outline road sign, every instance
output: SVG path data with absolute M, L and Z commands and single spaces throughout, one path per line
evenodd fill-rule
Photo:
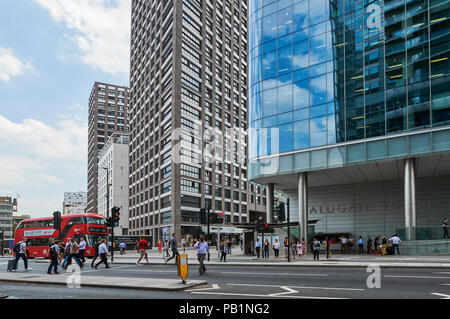
M 184 284 L 186 284 L 186 280 L 188 275 L 188 255 L 186 254 L 182 254 L 177 256 L 177 261 L 178 267 L 177 265 L 178 271 L 178 275 L 181 277 L 183 285 Z

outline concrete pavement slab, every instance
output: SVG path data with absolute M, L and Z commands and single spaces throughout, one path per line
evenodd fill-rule
M 202 280 L 187 280 L 185 285 L 182 283 L 181 279 L 177 280 L 173 279 L 160 279 L 140 278 L 118 277 L 109 277 L 98 271 L 99 276 L 83 276 L 81 272 L 81 276 L 77 277 L 75 273 L 62 273 L 58 275 L 53 275 L 34 274 L 30 271 L 25 273 L 21 272 L 0 272 L 0 281 L 5 282 L 19 282 L 41 284 L 46 284 L 65 285 L 69 287 L 76 287 L 78 282 L 80 287 L 112 288 L 135 289 L 163 291 L 177 291 L 205 285 L 208 283 Z M 79 277 L 79 282 L 77 281 Z
M 334 254 L 330 260 L 323 257 L 318 261 L 314 261 L 312 255 L 308 254 L 300 259 L 297 258 L 289 262 L 283 257 L 277 258 L 259 259 L 255 256 L 244 255 L 238 247 L 233 254 L 227 256 L 227 262 L 221 262 L 217 255 L 217 251 L 211 250 L 211 260 L 204 263 L 207 265 L 240 266 L 297 266 L 320 267 L 365 267 L 376 264 L 382 267 L 409 268 L 419 268 L 423 267 L 438 268 L 445 268 L 450 269 L 450 255 L 445 255 L 405 256 L 407 255 L 383 256 L 343 254 Z M 113 264 L 118 265 L 131 265 L 135 264 L 139 257 L 135 251 L 129 251 L 125 255 L 121 255 L 116 251 Z M 148 254 L 150 265 L 165 265 L 163 254 L 153 250 L 149 250 Z M 191 249 L 186 249 L 189 265 L 194 266 L 199 264 L 195 250 Z M 33 259 L 39 263 L 48 263 L 47 259 Z M 168 267 L 175 267 L 174 262 L 175 258 L 169 262 Z M 145 259 L 140 263 L 146 264 Z M 179 253 L 183 253 L 182 249 Z

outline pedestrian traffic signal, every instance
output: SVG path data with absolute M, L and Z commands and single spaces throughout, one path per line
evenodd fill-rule
M 205 208 L 201 208 L 199 212 L 200 225 L 201 224 L 206 224 L 206 210 Z
M 273 233 L 274 231 L 270 224 L 257 221 L 257 232 L 260 233 Z
M 264 232 L 264 227 L 262 221 L 258 219 L 256 222 L 256 230 L 259 234 L 260 233 Z
M 209 214 L 210 220 L 209 218 L 209 223 L 212 224 L 217 224 L 217 214 L 215 213 L 211 213 L 213 214 Z
M 286 218 L 285 207 L 285 206 L 284 202 L 280 202 L 280 204 L 278 206 L 278 221 L 280 222 L 284 222 Z

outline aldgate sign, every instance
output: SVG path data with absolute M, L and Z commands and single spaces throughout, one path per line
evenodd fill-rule
M 368 203 L 357 203 L 353 204 L 343 204 L 322 206 L 314 206 L 310 208 L 309 213 L 310 215 L 315 214 L 322 214 L 345 213 L 349 213 L 366 212 L 370 211 Z
M 339 204 L 334 205 L 314 206 L 310 207 L 309 212 L 310 215 L 317 214 L 350 213 L 354 213 L 369 212 L 374 211 L 367 202 L 363 203 Z M 430 209 L 437 208 L 437 199 L 426 199 L 424 200 L 417 200 L 417 209 Z M 382 203 L 384 210 L 396 210 L 404 208 L 404 203 L 401 201 L 392 201 L 388 202 Z M 378 208 L 375 212 L 380 210 Z

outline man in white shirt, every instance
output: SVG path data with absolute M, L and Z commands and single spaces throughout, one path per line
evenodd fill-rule
M 261 241 L 260 243 L 259 238 L 257 238 L 256 241 L 255 245 L 255 249 L 257 254 L 257 258 L 260 258 L 261 246 L 262 248 Z
M 205 266 L 204 265 L 204 261 L 207 253 L 209 256 L 210 252 L 209 247 L 207 242 L 205 241 L 204 241 L 203 237 L 200 237 L 200 241 L 196 243 L 194 247 L 197 249 L 197 254 L 200 265 L 199 268 L 199 274 L 202 275 L 206 270 Z
M 347 239 L 343 234 L 340 238 L 341 244 L 341 251 L 344 255 L 347 251 Z
M 108 250 L 106 245 L 106 241 L 107 240 L 103 239 L 101 244 L 100 244 L 98 253 L 101 258 L 101 261 L 100 261 L 96 264 L 94 268 L 97 269 L 97 267 L 100 265 L 98 264 L 104 263 L 105 264 L 107 269 L 112 267 L 108 266 L 107 257 L 109 255 Z
M 16 253 L 16 257 L 14 263 L 13 270 L 11 271 L 16 272 L 18 267 L 19 258 L 22 258 L 24 262 L 25 271 L 33 270 L 31 269 L 33 268 L 28 268 L 28 259 L 26 254 L 27 238 L 23 238 L 21 242 L 17 243 L 19 244 L 19 252 Z
M 119 245 L 120 250 L 120 254 L 122 255 L 125 254 L 126 248 L 126 244 L 123 242 L 122 241 Z
M 396 233 L 394 236 L 389 239 L 389 241 L 392 241 L 392 244 L 394 253 L 395 255 L 395 250 L 397 250 L 397 254 L 400 255 L 399 249 L 399 245 L 401 241 L 399 237 L 398 237 Z
M 85 256 L 86 242 L 83 237 L 80 238 L 79 249 L 79 256 L 81 260 L 82 263 L 85 263 Z

